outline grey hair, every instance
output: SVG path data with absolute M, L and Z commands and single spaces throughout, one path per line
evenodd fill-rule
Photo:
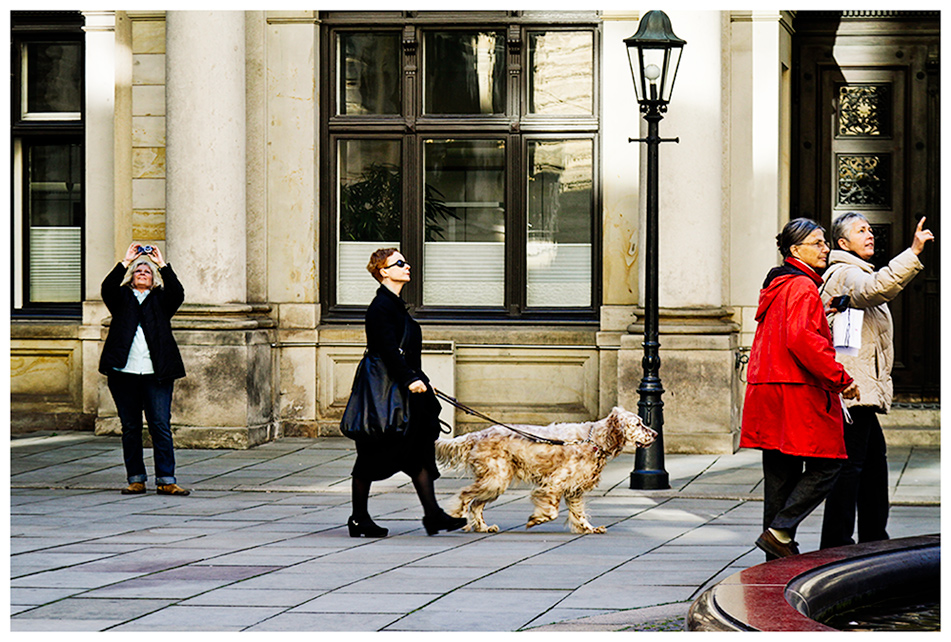
M 834 220 L 831 231 L 831 242 L 834 249 L 840 249 L 838 243 L 838 239 L 844 239 L 848 241 L 849 234 L 852 226 L 852 222 L 856 219 L 860 219 L 864 221 L 868 224 L 868 220 L 863 214 L 856 212 L 848 212 L 839 216 Z
M 787 223 L 780 234 L 776 236 L 777 245 L 784 259 L 791 256 L 791 247 L 800 243 L 816 229 L 826 231 L 816 222 L 807 218 L 796 218 Z
M 127 269 L 124 277 L 120 285 L 132 288 L 132 280 L 133 274 L 137 266 L 141 264 L 147 265 L 151 270 L 153 278 L 151 289 L 163 288 L 164 284 L 159 270 L 156 264 L 149 258 L 145 256 L 141 256 L 131 262 Z

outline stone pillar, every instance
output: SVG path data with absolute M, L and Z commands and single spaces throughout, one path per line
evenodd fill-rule
M 664 390 L 664 439 L 666 452 L 733 452 L 738 442 L 737 372 L 734 366 L 738 327 L 729 306 L 729 220 L 724 209 L 725 179 L 724 141 L 729 135 L 724 130 L 723 61 L 707 52 L 721 52 L 725 21 L 722 12 L 668 12 L 675 33 L 686 41 L 668 112 L 660 124 L 661 138 L 680 138 L 680 143 L 663 143 L 660 148 L 659 305 L 660 376 Z M 618 350 L 618 403 L 629 409 L 637 408 L 639 383 L 643 375 L 643 289 L 641 285 L 635 323 L 629 325 Z M 646 270 L 642 253 L 638 253 L 637 265 L 642 283 Z M 646 196 L 642 188 L 639 200 L 643 218 Z M 643 247 L 644 227 L 642 218 L 638 243 Z
M 122 146 L 119 142 L 130 120 L 125 116 L 131 96 L 131 63 L 117 54 L 128 41 L 128 26 L 124 16 L 113 11 L 85 11 L 85 101 L 86 105 L 85 176 L 87 183 L 84 187 L 87 213 L 85 228 L 85 270 L 83 320 L 79 330 L 82 348 L 82 412 L 85 419 L 82 423 L 92 425 L 97 417 L 104 380 L 98 372 L 98 363 L 101 350 L 102 322 L 109 314 L 100 298 L 100 283 L 117 261 L 117 230 L 122 230 L 127 240 L 130 220 L 123 196 L 125 183 L 121 180 L 124 163 L 116 157 Z
M 246 70 L 245 13 L 236 11 L 168 11 L 166 18 L 166 104 L 167 119 L 166 257 L 185 287 L 186 303 L 172 322 L 188 376 L 176 383 L 172 419 L 176 445 L 202 447 L 248 447 L 275 437 L 271 344 L 273 323 L 266 305 L 248 303 L 247 252 Z
M 247 299 L 246 219 L 245 15 L 237 11 L 169 11 L 166 20 L 167 185 L 166 238 L 170 263 L 176 266 L 191 304 L 215 304 L 244 303 Z

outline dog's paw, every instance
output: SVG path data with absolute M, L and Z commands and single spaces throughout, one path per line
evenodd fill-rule
M 491 525 L 487 526 L 486 532 L 494 533 L 498 533 L 499 529 L 498 525 Z
M 600 527 L 592 527 L 590 531 L 590 533 L 599 534 L 605 533 L 606 531 L 606 527 L 602 526 L 598 526 Z

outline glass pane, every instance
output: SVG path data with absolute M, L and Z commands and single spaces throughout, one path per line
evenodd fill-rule
M 555 116 L 576 115 L 589 115 L 593 113 L 593 33 L 589 31 L 572 32 L 564 31 L 530 33 L 529 42 L 529 101 L 529 111 L 534 114 Z
M 424 34 L 424 73 L 425 81 L 424 112 L 428 114 L 501 114 L 505 112 L 505 41 L 504 32 L 481 32 L 454 31 Z
M 82 168 L 81 164 L 82 148 L 79 144 L 68 145 L 36 145 L 29 148 L 28 155 L 28 190 L 30 223 L 31 227 L 46 226 L 80 226 L 82 221 Z
M 587 307 L 591 305 L 592 278 L 592 216 L 593 140 L 561 140 L 557 141 L 529 141 L 528 153 L 527 306 L 532 307 Z
M 29 300 L 35 303 L 58 302 L 76 302 L 81 300 L 82 222 L 83 217 L 82 206 L 81 164 L 82 150 L 81 144 L 67 145 L 36 145 L 27 149 L 27 190 L 29 225 Z
M 338 115 L 391 114 L 401 114 L 401 63 L 400 36 L 396 33 L 340 33 L 338 37 L 337 73 L 338 77 Z
M 423 301 L 428 305 L 502 306 L 504 302 L 505 255 L 505 140 L 425 140 L 424 144 L 425 226 Z
M 25 98 L 24 112 L 29 114 L 48 113 L 67 113 L 78 114 L 81 110 L 81 44 L 72 42 L 39 42 L 24 45 L 25 72 L 23 76 L 23 94 Z
M 372 299 L 378 284 L 367 271 L 366 266 L 371 253 L 379 248 L 400 247 L 402 208 L 400 142 L 391 140 L 343 140 L 338 143 L 338 235 L 337 304 L 368 304 Z

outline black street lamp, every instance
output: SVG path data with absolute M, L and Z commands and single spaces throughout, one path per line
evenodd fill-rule
M 664 467 L 662 383 L 659 374 L 660 365 L 658 331 L 659 320 L 658 307 L 658 208 L 659 196 L 658 177 L 659 143 L 664 142 L 679 142 L 679 138 L 663 139 L 659 138 L 659 123 L 667 109 L 683 47 L 687 43 L 674 34 L 668 17 L 663 11 L 649 11 L 641 19 L 637 33 L 624 41 L 627 47 L 637 99 L 648 126 L 648 138 L 628 140 L 647 143 L 646 287 L 645 298 L 643 377 L 638 388 L 639 397 L 638 414 L 658 435 L 654 443 L 646 449 L 637 449 L 635 457 L 635 467 L 630 476 L 630 489 L 656 490 L 669 488 L 669 476 Z

